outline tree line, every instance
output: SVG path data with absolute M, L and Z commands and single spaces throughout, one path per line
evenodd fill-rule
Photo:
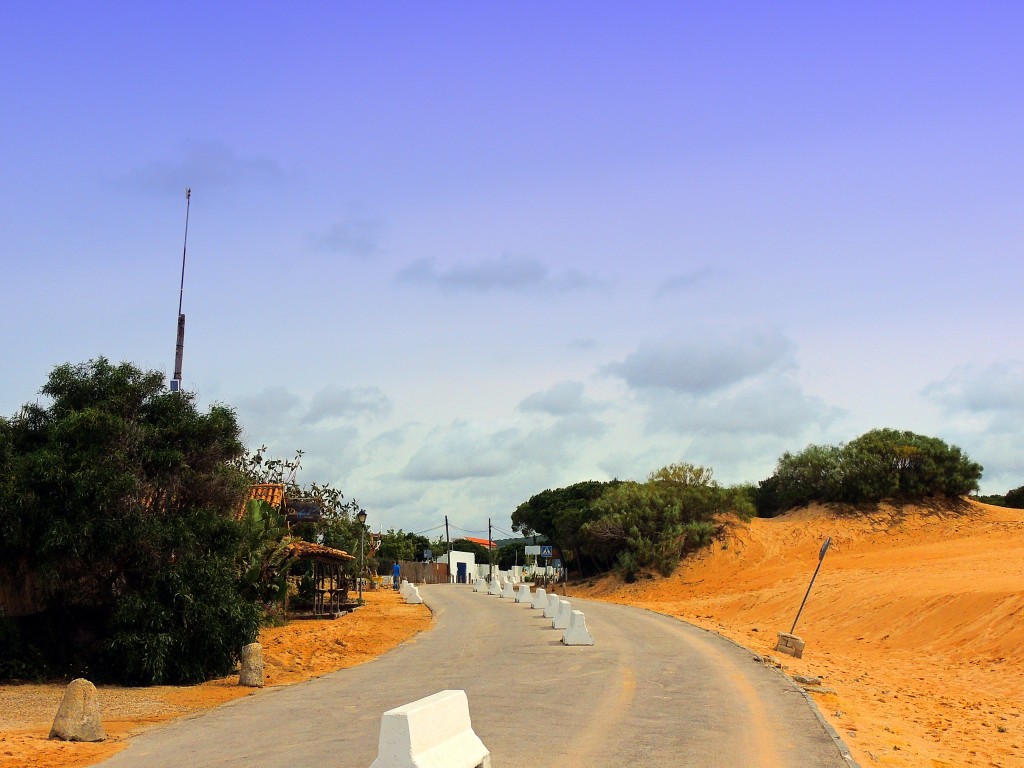
M 721 514 L 730 512 L 747 519 L 756 514 L 767 518 L 813 502 L 837 502 L 855 507 L 887 500 L 907 503 L 931 497 L 958 498 L 977 490 L 983 469 L 959 448 L 937 438 L 891 429 L 875 429 L 841 446 L 811 445 L 797 453 L 786 453 L 778 459 L 774 473 L 758 483 L 725 487 L 714 481 L 713 469 L 689 464 L 673 464 L 652 472 L 645 481 L 584 481 L 567 487 L 542 491 L 517 507 L 512 514 L 513 529 L 526 533 L 537 532 L 560 548 L 570 568 L 581 577 L 614 569 L 628 581 L 647 569 L 670 575 L 687 554 L 708 545 L 719 531 Z M 1017 500 L 1017 492 L 1012 490 L 1005 499 Z

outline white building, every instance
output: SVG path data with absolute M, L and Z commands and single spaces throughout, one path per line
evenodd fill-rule
M 475 556 L 472 552 L 451 551 L 451 562 L 449 566 L 450 581 L 453 583 L 471 583 L 477 572 Z M 436 558 L 436 562 L 448 564 L 450 559 L 447 553 Z

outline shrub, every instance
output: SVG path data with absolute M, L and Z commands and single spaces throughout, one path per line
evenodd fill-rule
M 767 516 L 814 501 L 856 504 L 874 503 L 887 499 L 911 501 L 937 495 L 961 496 L 977 489 L 983 467 L 968 458 L 958 447 L 948 445 L 940 439 L 892 429 L 877 429 L 864 434 L 847 444 L 838 446 L 812 446 L 797 454 L 785 453 L 779 460 L 774 474 L 760 483 L 756 495 L 756 505 L 759 514 Z
M 609 489 L 593 506 L 598 518 L 585 524 L 581 531 L 585 552 L 599 561 L 607 563 L 614 560 L 616 569 L 627 579 L 634 577 L 640 569 L 654 568 L 666 576 L 672 574 L 686 553 L 708 545 L 715 534 L 714 516 L 727 512 L 735 512 L 747 518 L 755 512 L 748 490 L 741 488 L 722 488 L 713 478 L 712 469 L 688 464 L 674 464 L 652 472 L 646 483 L 625 482 Z
M 0 419 L 0 563 L 23 563 L 38 591 L 36 612 L 17 621 L 23 637 L 17 662 L 42 672 L 92 674 L 106 679 L 138 683 L 191 682 L 227 672 L 243 645 L 254 638 L 260 614 L 258 601 L 244 597 L 238 582 L 242 531 L 234 519 L 246 480 L 229 464 L 242 454 L 238 424 L 231 409 L 218 405 L 201 414 L 191 393 L 169 393 L 160 372 L 144 372 L 125 362 L 116 366 L 101 358 L 85 364 L 57 366 L 41 391 L 48 400 L 26 406 L 13 419 Z M 14 657 L 8 655 L 7 673 L 16 672 Z
M 1005 506 L 1015 508 L 1024 508 L 1024 486 L 1006 492 L 1004 499 Z

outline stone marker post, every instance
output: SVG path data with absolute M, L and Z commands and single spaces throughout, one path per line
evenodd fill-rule
M 241 653 L 241 670 L 238 684 L 241 686 L 263 688 L 265 683 L 264 672 L 264 665 L 261 645 L 257 641 L 243 646 Z
M 105 741 L 107 735 L 102 725 L 97 692 L 95 686 L 87 679 L 79 678 L 72 681 L 67 687 L 55 717 L 50 733 L 48 738 L 69 741 L 92 742 Z

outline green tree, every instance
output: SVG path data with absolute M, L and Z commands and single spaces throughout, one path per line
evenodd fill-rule
M 557 546 L 562 553 L 567 565 L 571 565 L 581 574 L 596 569 L 596 564 L 583 550 L 581 532 L 586 523 L 597 519 L 599 515 L 594 505 L 608 490 L 620 484 L 618 479 L 606 482 L 586 481 L 562 488 L 543 491 L 517 507 L 511 517 L 513 530 L 528 535 L 536 533 L 552 544 Z
M 1024 486 L 1022 486 L 1009 491 L 1005 495 L 1004 500 L 1005 506 L 1013 508 L 1024 508 Z
M 221 404 L 200 413 L 192 393 L 169 393 L 161 373 L 98 359 L 84 364 L 57 366 L 42 389 L 45 402 L 26 405 L 13 418 L 0 420 L 0 554 L 4 579 L 29 579 L 35 588 L 36 613 L 18 624 L 23 636 L 52 671 L 88 672 L 95 677 L 142 683 L 191 682 L 231 671 L 242 645 L 256 638 L 262 606 L 240 592 L 238 565 L 243 532 L 235 520 L 246 480 L 231 464 L 244 452 L 234 412 Z
M 714 479 L 712 469 L 689 464 L 673 464 L 651 473 L 645 483 L 623 483 L 607 491 L 595 504 L 596 519 L 584 524 L 582 532 L 585 549 L 606 566 L 614 562 L 623 576 L 631 581 L 642 568 L 656 568 L 664 575 L 672 574 L 684 554 L 709 544 L 716 530 L 715 517 L 726 512 L 736 512 L 747 517 L 754 512 L 746 490 L 722 488 Z
M 389 573 L 390 566 L 397 561 L 423 561 L 423 550 L 431 548 L 430 541 L 426 537 L 401 530 L 390 529 L 382 535 L 382 541 L 378 556 L 383 568 L 387 568 Z
M 525 549 L 525 543 L 521 542 L 514 542 L 502 546 L 497 550 L 496 557 L 496 566 L 502 570 L 508 570 L 516 565 L 524 565 L 526 560 Z M 487 563 L 486 558 L 482 562 Z
M 786 453 L 779 459 L 775 473 L 760 484 L 757 495 L 757 505 L 760 515 L 770 515 L 811 502 L 875 503 L 887 499 L 911 501 L 939 495 L 954 497 L 965 495 L 977 489 L 983 467 L 971 460 L 958 447 L 949 445 L 940 439 L 892 429 L 875 429 L 841 446 L 811 446 L 797 454 Z

